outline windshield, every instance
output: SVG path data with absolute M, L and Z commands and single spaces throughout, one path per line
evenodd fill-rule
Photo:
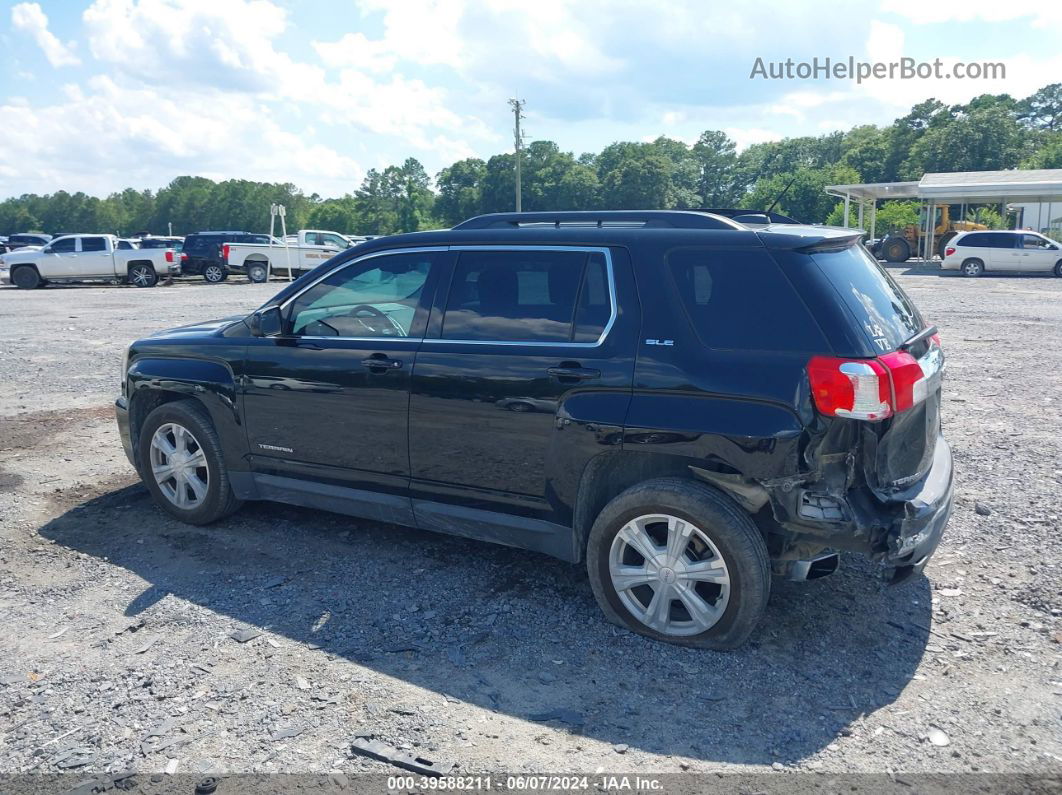
M 813 259 L 829 280 L 879 352 L 895 350 L 925 325 L 908 297 L 885 270 L 860 246 L 853 246 L 843 250 L 814 253 Z

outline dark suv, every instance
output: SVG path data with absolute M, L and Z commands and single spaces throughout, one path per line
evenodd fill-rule
M 209 283 L 219 283 L 225 281 L 231 272 L 222 255 L 222 249 L 225 243 L 239 243 L 268 244 L 270 239 L 268 234 L 257 234 L 235 231 L 210 231 L 190 234 L 184 238 L 181 260 L 182 275 L 201 275 Z
M 130 344 L 116 413 L 127 454 L 160 506 L 186 523 L 203 524 L 229 515 L 245 500 L 274 500 L 506 544 L 585 564 L 598 602 L 610 620 L 657 639 L 707 648 L 734 648 L 746 639 L 767 605 L 771 573 L 797 580 L 822 576 L 836 569 L 839 549 L 860 552 L 880 561 L 889 583 L 920 573 L 940 539 L 952 506 L 952 456 L 939 428 L 943 356 L 938 335 L 850 230 L 775 224 L 751 228 L 723 216 L 693 211 L 504 214 L 478 217 L 449 230 L 394 236 L 357 245 L 295 281 L 249 316 L 183 327 Z

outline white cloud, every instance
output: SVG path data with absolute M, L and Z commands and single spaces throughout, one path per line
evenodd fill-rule
M 66 85 L 61 105 L 32 107 L 12 102 L 0 102 L 0 150 L 5 152 L 5 167 L 0 173 L 0 196 L 32 191 L 79 190 L 97 194 L 130 186 L 159 186 L 184 173 L 219 179 L 245 178 L 296 183 L 305 189 L 327 195 L 340 195 L 356 188 L 363 176 L 363 168 L 353 159 L 299 133 L 285 131 L 254 98 L 208 92 L 183 94 L 178 98 L 162 96 L 152 88 L 127 88 L 107 76 L 96 76 L 84 86 Z
M 899 15 L 917 24 L 938 24 L 948 22 L 967 22 L 971 21 L 1000 22 L 1029 18 L 1039 27 L 1050 27 L 1062 22 L 1062 9 L 1053 3 L 1040 0 L 1008 0 L 1004 3 L 997 0 L 966 0 L 960 3 L 927 2 L 927 0 L 883 0 L 881 10 Z
M 40 48 L 53 67 L 72 66 L 80 64 L 80 60 L 73 51 L 72 45 L 65 44 L 48 29 L 49 19 L 38 3 L 19 3 L 12 8 L 11 17 L 14 28 L 30 35 Z
M 722 131 L 735 142 L 737 150 L 740 151 L 754 144 L 780 140 L 786 135 L 775 130 L 751 127 L 727 127 Z

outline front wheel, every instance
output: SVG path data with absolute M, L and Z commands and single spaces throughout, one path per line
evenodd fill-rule
M 263 283 L 267 281 L 268 277 L 268 270 L 265 264 L 257 263 L 259 264 L 251 264 L 247 266 L 247 275 L 250 282 L 255 283 Z
M 129 282 L 135 286 L 140 288 L 153 287 L 157 284 L 158 278 L 154 269 L 151 265 L 145 264 L 132 266 L 129 270 Z
M 12 270 L 10 278 L 13 284 L 20 289 L 35 289 L 43 284 L 41 278 L 35 267 L 31 266 L 21 266 Z
M 1062 278 L 1062 260 L 1059 260 L 1055 265 L 1053 271 L 1055 276 Z
M 608 503 L 595 522 L 588 541 L 587 568 L 594 595 L 609 620 L 642 635 L 675 644 L 721 650 L 738 648 L 745 642 L 763 615 L 770 592 L 769 558 L 763 538 L 747 513 L 729 498 L 709 486 L 693 481 L 668 478 L 649 481 L 628 489 Z
M 227 270 L 221 266 L 216 264 L 208 264 L 203 270 L 204 279 L 209 283 L 215 284 L 220 283 L 226 280 L 228 276 Z
M 163 404 L 149 414 L 140 430 L 138 445 L 138 459 L 141 476 L 157 504 L 180 521 L 195 525 L 207 524 L 233 513 L 242 504 L 232 492 L 222 454 L 220 441 L 208 414 L 198 401 L 189 399 Z

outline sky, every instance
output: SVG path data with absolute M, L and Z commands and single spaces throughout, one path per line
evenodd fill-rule
M 890 122 L 926 97 L 957 104 L 979 94 L 1006 92 L 1020 98 L 1062 77 L 1062 4 L 1033 0 L 862 0 L 824 3 L 595 0 L 63 0 L 27 2 L 0 1 L 0 197 L 65 190 L 101 195 L 127 187 L 159 189 L 180 174 L 288 182 L 325 197 L 345 195 L 357 188 L 366 171 L 417 157 L 432 175 L 457 159 L 509 151 L 513 144 L 510 96 L 524 98 L 526 140 L 550 139 L 577 155 L 619 140 L 651 140 L 662 134 L 692 143 L 704 129 L 723 129 L 741 148 L 757 142 Z M 750 76 L 756 63 L 815 59 L 932 62 L 1003 62 L 1006 79 L 806 79 L 768 80 Z

